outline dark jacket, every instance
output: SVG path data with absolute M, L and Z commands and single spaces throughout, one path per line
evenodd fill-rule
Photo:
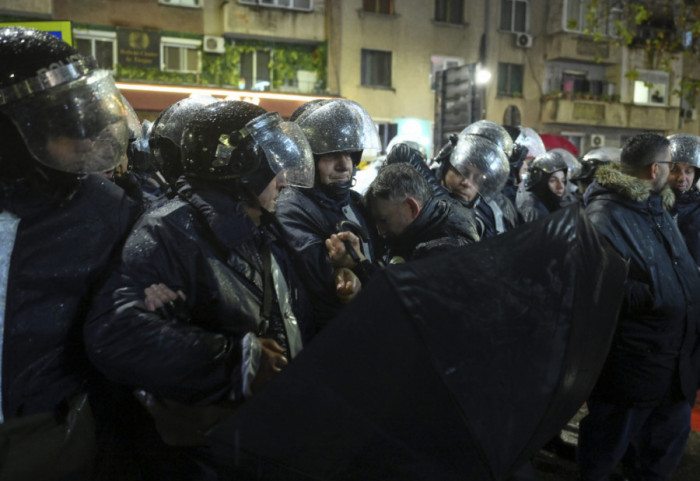
M 397 237 L 387 239 L 388 252 L 387 257 L 391 263 L 395 263 L 401 259 L 405 261 L 422 258 L 479 241 L 479 237 L 476 227 L 473 212 L 458 202 L 450 199 L 431 197 L 422 207 L 418 215 L 408 227 Z
M 509 231 L 518 225 L 518 214 L 513 204 L 504 193 L 499 193 L 488 201 L 479 197 L 474 207 L 474 213 L 478 223 L 481 238 L 488 238 Z
M 41 412 L 55 412 L 71 396 L 86 391 L 86 379 L 89 369 L 80 332 L 93 292 L 103 280 L 138 212 L 136 206 L 121 189 L 100 176 L 87 176 L 69 199 L 57 204 L 43 205 L 36 194 L 26 204 L 10 197 L 1 199 L 5 208 L 20 218 L 10 256 L 2 347 L 2 409 L 5 421 L 16 416 L 27 416 Z
M 616 166 L 605 166 L 597 170 L 595 183 L 589 188 L 586 212 L 593 224 L 629 264 L 629 273 L 625 285 L 625 296 L 619 318 L 616 334 L 603 371 L 591 397 L 608 402 L 627 405 L 653 405 L 663 400 L 684 400 L 693 403 L 698 385 L 697 362 L 691 360 L 696 351 L 700 326 L 700 274 L 676 226 L 667 211 L 673 203 L 673 194 L 667 186 L 659 195 L 651 193 L 649 183 L 624 174 Z
M 550 191 L 546 183 L 540 182 L 532 191 L 518 190 L 516 198 L 516 205 L 517 211 L 523 222 L 530 222 L 543 217 L 561 208 L 577 203 L 578 199 L 576 195 L 567 188 L 562 197 L 558 197 Z
M 696 264 L 700 267 L 700 192 L 696 190 L 692 190 L 684 193 L 676 195 L 676 203 L 673 210 L 676 218 L 679 229 L 684 238 L 689 251 L 695 260 Z
M 326 195 L 317 188 L 302 188 L 290 187 L 284 190 L 277 201 L 276 216 L 292 249 L 296 254 L 296 266 L 300 276 L 303 281 L 312 300 L 315 320 L 318 326 L 322 327 L 340 311 L 343 306 L 336 295 L 333 271 L 325 244 L 325 240 L 338 231 L 337 225 L 339 221 L 350 219 L 343 210 L 351 209 L 359 221 L 362 228 L 368 233 L 372 232 L 366 221 L 366 215 L 360 194 L 351 190 L 337 200 Z M 362 252 L 370 261 L 375 259 L 375 245 L 370 234 L 368 246 L 370 252 Z
M 296 279 L 274 225 L 257 228 L 246 213 L 243 204 L 228 193 L 211 188 L 194 189 L 184 182 L 179 191 L 179 197 L 142 217 L 128 239 L 123 252 L 120 272 L 114 274 L 98 296 L 85 329 L 89 355 L 97 367 L 112 380 L 147 391 L 155 395 L 188 404 L 209 404 L 228 399 L 240 400 L 243 396 L 243 339 L 248 333 L 258 334 L 261 328 L 263 280 L 262 246 L 267 244 L 280 265 L 290 290 L 293 311 L 304 334 L 310 315 L 307 300 Z M 154 283 L 163 283 L 174 290 L 181 290 L 188 296 L 182 314 L 169 320 L 145 309 L 144 288 Z M 274 288 L 270 326 L 284 326 Z M 272 337 L 285 347 L 285 332 L 261 332 L 262 337 Z

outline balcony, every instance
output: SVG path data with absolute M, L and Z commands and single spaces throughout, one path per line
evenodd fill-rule
M 624 103 L 617 101 L 612 101 L 558 98 L 551 95 L 542 97 L 541 123 L 553 123 L 577 125 L 591 125 L 623 128 L 666 131 L 677 128 L 680 111 L 679 107 L 668 107 L 648 106 Z
M 608 65 L 619 64 L 621 61 L 621 53 L 622 49 L 605 40 L 599 41 L 594 40 L 592 36 L 575 34 L 563 32 L 559 32 L 550 36 L 547 45 L 547 60 L 570 61 L 588 63 L 596 63 L 602 65 Z

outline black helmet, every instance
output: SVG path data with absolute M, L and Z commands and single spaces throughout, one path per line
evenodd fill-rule
M 284 172 L 288 184 L 310 187 L 313 183 L 313 158 L 306 138 L 296 124 L 283 121 L 277 112 L 267 112 L 262 108 L 247 102 L 239 101 L 220 101 L 201 108 L 184 128 L 182 136 L 183 168 L 186 175 L 202 179 L 217 180 L 240 179 L 251 186 L 257 196 L 279 172 Z
M 106 171 L 115 167 L 124 156 L 128 140 L 126 105 L 109 72 L 98 69 L 94 58 L 81 56 L 77 51 L 54 36 L 44 32 L 20 27 L 0 28 L 0 115 L 10 120 L 21 136 L 27 151 L 41 164 L 55 170 L 75 174 Z M 17 140 L 6 135 L 3 139 L 2 156 L 18 149 L 11 144 Z
M 381 144 L 376 126 L 367 111 L 357 103 L 346 99 L 333 99 L 327 102 L 319 102 L 301 114 L 296 120 L 297 124 L 301 127 L 308 140 L 314 155 L 320 155 L 337 152 L 361 153 L 352 160 L 358 165 L 363 150 L 381 150 Z
M 560 153 L 550 151 L 539 156 L 532 160 L 529 168 L 524 177 L 524 185 L 526 190 L 531 191 L 539 184 L 547 179 L 553 172 L 563 171 L 566 176 L 568 170 L 568 165 Z
M 182 133 L 187 123 L 200 109 L 218 101 L 212 96 L 198 96 L 184 99 L 164 109 L 153 123 L 149 140 L 149 146 L 158 169 L 166 180 L 172 185 L 183 172 L 181 156 L 181 149 Z
M 512 157 L 514 144 L 512 137 L 505 128 L 495 122 L 487 120 L 479 120 L 479 121 L 472 123 L 460 132 L 460 136 L 469 134 L 476 135 L 483 137 L 498 145 L 504 152 L 508 158 Z

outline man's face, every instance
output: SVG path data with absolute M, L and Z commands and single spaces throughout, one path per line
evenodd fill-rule
M 670 171 L 669 178 L 669 182 L 672 188 L 677 191 L 684 192 L 688 190 L 692 187 L 695 174 L 695 169 L 692 165 L 684 163 L 674 163 Z
M 556 171 L 549 176 L 548 183 L 549 188 L 556 196 L 561 197 L 563 196 L 565 191 L 566 185 L 566 174 L 562 171 Z
M 400 236 L 404 231 L 413 221 L 412 211 L 410 205 L 407 201 L 395 201 L 379 198 L 374 198 L 371 203 L 370 206 L 377 230 L 382 237 L 388 238 Z
M 352 179 L 353 167 L 352 159 L 349 153 L 343 152 L 337 152 L 322 155 L 319 160 L 317 165 L 318 177 L 320 184 L 324 185 L 328 185 L 332 183 L 347 182 Z
M 258 196 L 261 206 L 270 212 L 274 212 L 276 206 L 276 202 L 281 192 L 286 186 L 285 178 L 281 171 L 276 177 L 272 179 L 265 189 Z
M 670 171 L 671 154 L 669 149 L 667 149 L 660 154 L 656 160 L 656 173 L 651 182 L 653 192 L 660 192 L 668 182 Z
M 466 166 L 466 176 L 459 172 L 454 167 L 450 166 L 446 172 L 444 182 L 449 191 L 469 202 L 473 201 L 479 193 L 478 189 L 482 180 L 482 174 L 477 168 L 470 166 Z

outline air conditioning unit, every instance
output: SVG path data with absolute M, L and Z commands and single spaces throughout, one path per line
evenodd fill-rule
M 222 37 L 213 36 L 209 36 L 205 35 L 203 39 L 203 51 L 211 53 L 225 53 L 225 39 Z
M 158 3 L 164 5 L 184 7 L 193 8 L 202 8 L 203 0 L 158 0 Z
M 529 34 L 525 33 L 515 33 L 515 42 L 517 47 L 526 48 L 531 48 L 533 44 L 533 36 Z
M 594 148 L 601 147 L 605 146 L 605 136 L 600 134 L 592 134 L 590 137 L 590 146 Z

